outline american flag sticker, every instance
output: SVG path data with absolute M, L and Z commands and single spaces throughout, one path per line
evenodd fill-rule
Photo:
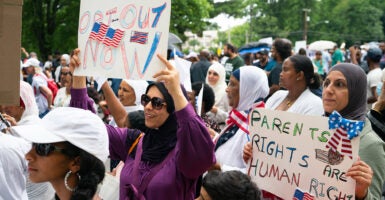
M 305 192 L 301 191 L 298 187 L 295 191 L 293 198 L 293 200 L 314 200 L 315 198 L 314 196 L 307 192 Z
M 135 31 L 131 32 L 131 35 L 130 42 L 133 42 L 141 44 L 146 44 L 148 40 L 148 32 L 144 32 Z
M 103 44 L 107 46 L 117 47 L 120 43 L 124 35 L 124 31 L 120 30 L 121 29 L 116 29 L 108 28 L 106 35 L 103 41 Z
M 98 40 L 96 41 L 102 42 L 106 34 L 108 27 L 108 26 L 102 23 L 95 22 L 93 26 L 92 30 L 89 36 L 89 39 Z

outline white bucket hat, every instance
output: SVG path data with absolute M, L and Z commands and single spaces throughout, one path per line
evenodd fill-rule
M 12 127 L 12 131 L 23 138 L 33 143 L 49 143 L 64 142 L 66 141 L 95 156 L 104 163 L 109 155 L 109 147 L 107 130 L 102 120 L 95 114 L 87 110 L 69 107 L 62 107 L 54 109 L 50 112 L 42 119 L 40 123 L 32 125 L 24 125 Z

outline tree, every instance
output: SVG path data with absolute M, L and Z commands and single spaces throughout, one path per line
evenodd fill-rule
M 175 33 L 182 38 L 184 38 L 184 33 L 187 29 L 195 33 L 201 34 L 203 31 L 209 24 L 205 19 L 207 19 L 210 17 L 209 12 L 213 9 L 213 5 L 207 0 L 173 0 L 172 3 L 171 19 L 170 24 L 170 32 Z
M 46 59 L 48 55 L 52 53 L 52 50 L 58 50 L 68 52 L 77 46 L 77 25 L 79 12 L 73 12 L 79 10 L 80 5 L 80 1 L 62 0 L 25 0 L 23 7 L 22 44 L 28 51 L 35 51 L 39 54 L 41 58 Z

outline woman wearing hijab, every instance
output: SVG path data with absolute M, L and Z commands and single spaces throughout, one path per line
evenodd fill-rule
M 209 68 L 206 77 L 206 83 L 214 90 L 215 98 L 215 103 L 212 109 L 207 114 L 210 120 L 211 119 L 215 121 L 219 124 L 223 124 L 222 128 L 224 127 L 225 121 L 228 116 L 228 112 L 230 111 L 230 106 L 229 106 L 227 97 L 226 93 L 226 89 L 227 85 L 225 81 L 226 75 L 225 69 L 221 64 L 217 63 L 213 63 Z
M 380 199 L 385 178 L 385 170 L 382 169 L 385 165 L 385 144 L 372 129 L 370 122 L 366 117 L 366 86 L 367 84 L 365 72 L 358 66 L 353 64 L 344 63 L 335 65 L 329 72 L 324 82 L 322 99 L 325 115 L 329 116 L 333 111 L 337 111 L 344 119 L 363 121 L 365 125 L 359 136 L 360 138 L 359 154 L 359 159 L 353 163 L 352 167 L 347 171 L 346 175 L 356 180 L 356 191 L 355 193 L 356 199 Z M 252 157 L 252 149 L 245 147 L 243 157 L 246 162 Z
M 106 129 L 102 120 L 96 115 L 88 111 L 81 109 L 66 107 L 61 107 L 49 112 L 39 123 L 12 127 L 12 131 L 23 138 L 32 143 L 32 147 L 25 157 L 28 162 L 29 179 L 35 183 L 42 183 L 49 182 L 55 190 L 56 194 L 47 199 L 52 199 L 55 195 L 55 199 L 70 200 L 84 199 L 85 200 L 91 200 L 96 192 L 98 184 L 103 180 L 105 170 L 104 163 L 108 155 L 108 138 Z M 45 199 L 43 196 L 36 199 Z
M 226 171 L 235 169 L 246 171 L 246 166 L 242 159 L 242 149 L 249 139 L 248 134 L 248 125 L 247 116 L 250 110 L 255 107 L 264 107 L 263 99 L 268 95 L 269 91 L 268 82 L 266 74 L 262 69 L 252 66 L 244 66 L 239 69 L 234 71 L 230 77 L 230 81 L 226 90 L 230 106 L 233 108 L 230 113 L 227 121 L 227 125 L 223 130 L 219 137 L 215 138 L 216 143 L 215 150 L 215 154 L 218 162 L 221 166 L 222 170 Z
M 280 90 L 276 92 L 267 100 L 266 104 L 266 108 L 271 109 L 292 112 L 301 114 L 316 115 L 322 115 L 323 113 L 322 102 L 320 98 L 312 93 L 309 89 L 316 89 L 320 87 L 320 80 L 315 75 L 312 62 L 307 56 L 295 55 L 291 56 L 284 61 L 280 75 L 280 86 L 288 90 Z
M 56 83 L 60 83 L 60 76 L 61 68 L 65 66 L 68 66 L 70 61 L 70 56 L 67 54 L 63 54 L 60 58 L 60 65 L 56 68 L 54 73 L 55 77 L 55 81 Z M 62 85 L 60 85 L 60 87 L 65 87 Z
M 56 96 L 54 100 L 54 107 L 68 107 L 70 102 L 71 97 L 70 93 L 70 89 L 72 85 L 72 74 L 68 66 L 62 66 L 60 70 L 60 85 L 62 86 L 58 91 Z
M 385 170 L 383 169 L 385 165 L 385 144 L 372 129 L 370 122 L 366 117 L 366 88 L 367 82 L 365 73 L 361 68 L 356 65 L 345 63 L 335 65 L 328 74 L 324 82 L 323 93 L 323 104 L 326 116 L 329 116 L 333 111 L 337 111 L 344 118 L 351 120 L 356 120 L 365 122 L 365 125 L 360 135 L 359 158 L 348 171 L 346 175 L 351 177 L 356 180 L 356 199 L 380 199 L 385 178 Z
M 194 199 L 196 181 L 209 167 L 215 163 L 214 146 L 206 127 L 187 100 L 180 86 L 178 71 L 166 60 L 158 54 L 158 58 L 168 67 L 153 76 L 157 81 L 148 86 L 146 92 L 141 98 L 141 102 L 144 107 L 145 121 L 146 128 L 143 137 L 138 138 L 141 133 L 138 129 L 116 128 L 106 124 L 109 137 L 111 158 L 123 160 L 125 164 L 120 174 L 120 199 L 133 199 L 132 196 L 141 197 L 148 199 L 167 199 L 171 200 Z M 92 109 L 85 93 L 85 77 L 74 77 L 71 106 Z M 78 51 L 76 49 L 70 66 L 79 66 Z
M 118 97 L 120 102 L 124 107 L 126 113 L 139 110 L 143 110 L 143 106 L 141 104 L 141 95 L 145 92 L 148 85 L 147 81 L 141 80 L 133 80 L 123 79 L 119 87 L 118 93 Z M 109 88 L 106 87 L 110 87 L 106 81 L 102 86 L 102 89 L 109 107 L 112 115 L 114 118 L 111 120 L 110 125 L 115 126 L 124 127 L 123 123 L 127 120 L 124 114 L 122 118 L 115 112 L 114 105 L 109 103 L 116 102 L 111 98 L 116 98 L 115 95 L 111 96 L 109 92 L 105 91 Z

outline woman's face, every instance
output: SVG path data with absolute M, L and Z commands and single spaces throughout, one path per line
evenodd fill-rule
M 343 110 L 348 104 L 349 100 L 349 93 L 347 85 L 347 81 L 344 75 L 339 71 L 331 71 L 326 78 L 323 85 L 323 90 L 322 97 L 323 105 L 325 112 L 330 113 L 331 113 L 335 110 L 339 112 Z
M 298 80 L 296 80 L 300 77 L 300 73 L 296 72 L 293 62 L 289 60 L 291 59 L 287 59 L 283 62 L 282 69 L 282 70 L 280 74 L 280 86 L 285 88 L 289 90 L 297 86 Z
M 208 80 L 210 85 L 216 85 L 219 79 L 219 75 L 216 71 L 212 70 L 209 70 L 208 73 Z
M 229 81 L 229 83 L 226 89 L 227 94 L 229 102 L 229 105 L 234 108 L 235 108 L 238 106 L 240 97 L 239 91 L 240 84 L 238 80 L 233 76 L 231 74 Z
M 136 98 L 134 89 L 126 82 L 124 81 L 122 81 L 119 87 L 118 93 L 118 97 L 121 103 L 125 106 L 134 106 L 135 104 Z
M 151 101 L 146 105 L 142 105 L 144 106 L 145 122 L 146 127 L 151 128 L 158 128 L 162 125 L 163 125 L 169 116 L 169 114 L 167 111 L 167 106 L 166 104 L 162 106 L 160 110 L 154 108 L 151 102 Z M 148 91 L 147 94 L 151 99 L 155 97 L 157 97 L 163 100 L 164 100 L 164 98 L 160 91 L 158 90 L 156 86 L 152 86 Z
M 42 156 L 36 153 L 34 145 L 29 152 L 24 156 L 28 162 L 28 166 L 29 178 L 32 182 L 36 183 L 45 182 L 47 181 L 52 183 L 57 182 L 63 182 L 66 173 L 70 170 L 70 166 L 73 159 L 71 159 L 66 155 L 60 152 L 56 151 L 52 151 L 46 156 Z M 54 146 L 62 149 L 66 148 L 64 143 L 53 143 Z
M 61 57 L 60 60 L 60 65 L 63 66 L 67 66 L 67 60 L 63 57 Z
M 71 86 L 72 82 L 72 77 L 69 67 L 62 67 L 60 73 L 60 81 L 62 86 Z
M 23 107 L 19 106 L 5 105 L 7 106 L 1 106 L 1 110 L 4 112 L 8 115 L 14 118 L 17 122 L 21 120 L 22 115 L 25 109 Z

